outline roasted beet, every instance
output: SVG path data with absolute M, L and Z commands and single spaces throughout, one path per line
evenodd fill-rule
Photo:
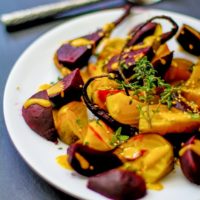
M 155 25 L 151 22 L 157 19 L 162 19 L 167 21 L 171 23 L 172 27 L 173 28 L 169 31 L 160 35 L 159 38 L 160 45 L 161 44 L 163 44 L 174 36 L 178 30 L 178 26 L 175 21 L 171 18 L 163 15 L 164 16 L 157 16 L 153 17 L 146 22 L 136 28 L 135 31 L 132 32 L 132 36 L 131 36 L 129 41 L 128 41 L 126 46 L 134 45 L 135 44 L 139 41 L 140 41 L 140 38 L 143 38 L 146 33 L 144 32 L 147 32 L 152 29 L 150 28 Z
M 117 20 L 112 23 L 106 25 L 102 28 L 91 34 L 83 36 L 82 37 L 71 40 L 67 43 L 64 44 L 57 50 L 55 58 L 58 62 L 59 63 L 66 67 L 70 69 L 80 68 L 84 67 L 87 63 L 92 54 L 96 47 L 103 38 L 109 35 L 116 26 L 120 23 L 128 16 L 130 12 L 131 6 L 126 6 L 125 9 L 124 14 Z
M 132 46 L 143 41 L 144 38 L 148 36 L 153 34 L 156 28 L 156 26 L 159 24 L 152 22 L 148 23 L 145 27 L 144 25 L 143 27 L 144 23 L 138 25 L 131 30 L 129 34 L 132 35 L 133 35 L 135 36 L 130 38 L 132 39 L 128 42 L 127 46 Z M 140 28 L 141 27 L 142 27 L 141 30 Z M 140 31 L 138 31 L 139 29 L 140 29 Z
M 136 61 L 140 58 L 144 56 L 147 56 L 148 59 L 151 60 L 153 56 L 154 55 L 153 50 L 151 46 L 147 47 L 135 50 L 131 49 L 128 49 L 125 51 L 120 55 L 113 56 L 104 67 L 105 68 L 107 69 L 108 73 L 113 73 L 118 72 L 119 64 L 119 57 L 121 57 L 121 63 L 123 63 L 121 66 L 123 73 L 126 77 L 130 77 L 133 73 L 133 69 L 136 64 Z
M 83 81 L 78 68 L 77 68 L 68 75 L 63 78 L 63 79 L 59 81 L 47 90 L 48 95 L 50 99 L 54 104 L 55 107 L 60 107 L 69 102 L 74 100 L 80 100 L 80 98 L 82 94 Z
M 187 142 L 191 137 L 193 134 L 190 133 L 178 134 L 171 133 L 169 134 L 164 135 L 165 140 L 166 139 L 172 144 L 175 157 L 178 157 L 178 153 L 180 150 L 182 146 L 181 146 L 182 144 Z
M 122 161 L 111 151 L 101 151 L 95 150 L 85 145 L 79 143 L 75 143 L 75 144 L 70 145 L 67 152 L 68 156 L 68 161 L 69 163 L 75 171 L 82 175 L 87 176 L 92 176 L 103 172 L 120 166 L 122 165 Z
M 99 174 L 93 177 L 90 177 L 88 183 L 88 188 L 105 196 L 112 199 L 117 200 L 133 200 L 138 199 L 146 195 L 146 186 L 144 181 L 142 177 L 141 177 L 135 173 L 130 171 L 119 169 L 114 169 L 112 170 Z
M 194 55 L 199 56 L 200 56 L 200 32 L 199 32 L 195 29 L 188 25 L 184 24 L 181 28 L 177 36 L 177 40 L 183 49 L 188 52 Z
M 170 54 L 165 55 L 157 60 L 156 60 L 152 63 L 158 74 L 158 76 L 159 76 L 163 77 L 169 68 L 171 64 L 173 57 L 173 52 L 168 53 Z
M 134 135 L 137 130 L 138 130 L 136 127 L 124 124 L 121 123 L 112 118 L 107 111 L 101 108 L 97 105 L 92 102 L 88 96 L 87 91 L 88 86 L 92 83 L 91 82 L 98 78 L 108 77 L 108 75 L 101 75 L 103 76 L 99 76 L 91 78 L 86 82 L 83 88 L 83 98 L 85 102 L 86 105 L 91 112 L 96 116 L 103 121 L 110 127 L 114 130 L 116 131 L 120 126 L 122 129 L 121 133 L 124 135 L 128 135 L 130 136 Z
M 198 140 L 194 135 L 182 148 L 179 152 L 181 168 L 183 172 L 187 179 L 196 184 L 200 185 L 200 140 Z
M 24 105 L 22 109 L 22 114 L 26 122 L 31 129 L 35 131 L 35 132 L 48 140 L 55 142 L 57 141 L 57 135 L 56 130 L 54 126 L 54 124 L 52 112 L 52 105 L 50 101 L 47 93 L 45 89 L 44 91 L 39 92 L 34 95 L 27 100 Z

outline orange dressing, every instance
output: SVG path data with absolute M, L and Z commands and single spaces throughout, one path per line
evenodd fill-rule
M 85 38 L 80 38 L 73 40 L 70 42 L 70 46 L 71 45 L 75 47 L 83 46 L 92 45 L 94 42 L 91 40 L 89 40 Z
M 47 90 L 48 95 L 50 96 L 60 93 L 64 90 L 64 85 L 62 81 L 60 81 L 58 82 Z
M 61 155 L 57 157 L 56 156 L 56 161 L 61 167 L 69 170 L 73 170 L 71 166 L 70 165 L 67 160 L 68 156 L 66 155 Z
M 41 91 L 49 89 L 52 85 L 50 84 L 41 84 L 43 85 L 39 86 L 38 91 Z
M 151 190 L 154 190 L 159 191 L 163 189 L 164 189 L 164 187 L 161 183 L 157 182 L 155 183 L 146 183 L 147 188 Z
M 30 106 L 34 104 L 38 104 L 44 107 L 50 107 L 52 105 L 50 101 L 48 100 L 36 98 L 30 98 L 32 99 L 28 99 L 24 104 L 24 108 L 26 109 Z
M 75 156 L 79 161 L 82 169 L 88 169 L 90 166 L 87 160 L 82 156 L 78 153 L 75 153 Z

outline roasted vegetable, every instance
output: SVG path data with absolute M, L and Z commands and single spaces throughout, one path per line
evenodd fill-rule
M 94 103 L 98 105 L 100 108 L 107 109 L 106 106 L 106 100 L 108 96 L 122 92 L 124 92 L 123 90 L 115 89 L 102 89 L 94 91 L 94 93 L 92 97 L 93 97 L 92 99 Z
M 140 112 L 139 129 L 141 133 L 145 133 L 154 132 L 163 135 L 170 133 L 176 134 L 181 133 L 179 134 L 186 133 L 190 133 L 193 131 L 198 129 L 200 125 L 200 117 L 198 117 L 198 114 L 193 114 L 190 112 L 188 112 L 177 109 L 173 107 L 169 110 L 167 106 L 163 105 L 151 105 L 147 106 L 144 106 Z
M 157 26 L 158 26 L 160 25 L 154 22 L 151 22 L 149 23 L 144 26 L 144 23 L 138 25 L 132 29 L 129 33 L 129 34 L 131 38 L 132 39 L 128 42 L 127 46 L 132 46 L 137 44 L 141 42 L 148 36 L 153 35 L 155 31 Z M 134 36 L 134 37 L 131 36 L 135 35 Z M 139 30 L 141 31 L 138 31 Z
M 123 168 L 133 171 L 140 175 L 145 179 L 146 183 L 154 183 L 158 181 L 163 177 L 167 175 L 173 168 L 174 161 L 173 152 L 173 148 L 170 143 L 158 134 L 140 134 L 133 137 L 126 143 L 118 147 L 115 151 L 116 154 L 123 159 L 124 164 Z
M 142 104 L 142 103 L 130 96 L 128 96 L 125 94 L 121 92 L 118 93 L 113 95 L 109 95 L 106 99 L 106 105 L 109 115 L 114 119 L 119 122 L 123 124 L 134 125 L 138 125 L 139 121 L 139 111 L 138 107 L 143 105 Z
M 22 111 L 22 115 L 29 127 L 36 132 L 36 133 L 50 141 L 57 142 L 57 136 L 56 129 L 55 129 L 53 117 L 52 110 L 53 109 L 52 104 L 49 99 L 47 92 L 46 93 L 46 90 L 39 92 L 35 94 L 26 101 L 23 106 Z
M 107 172 L 105 172 L 89 178 L 88 184 L 87 187 L 92 190 L 101 194 L 109 198 L 116 200 L 135 200 L 143 197 L 146 193 L 146 186 L 144 180 L 139 176 L 133 172 L 128 171 L 123 169 L 114 169 Z
M 114 154 L 110 151 L 105 151 L 107 152 L 95 150 L 85 145 L 79 143 L 75 143 L 75 144 L 70 145 L 67 151 L 68 157 L 68 161 L 69 163 L 75 171 L 82 175 L 87 176 L 92 176 L 103 172 L 117 167 L 121 166 L 122 164 L 121 160 Z
M 70 74 L 66 76 L 61 80 L 56 83 L 51 87 L 48 89 L 47 90 L 47 91 L 50 101 L 52 101 L 55 107 L 60 107 L 71 101 L 81 100 L 80 99 L 80 98 L 82 94 L 83 81 L 81 77 L 79 69 L 75 69 L 75 70 L 70 73 Z
M 177 36 L 177 40 L 183 49 L 192 54 L 198 56 L 200 56 L 200 32 L 198 31 L 194 28 L 184 23 L 180 30 Z
M 110 34 L 115 27 L 119 24 L 128 16 L 130 12 L 131 6 L 126 6 L 124 12 L 124 14 L 117 20 L 112 23 L 107 24 L 102 28 L 93 33 L 71 40 L 64 44 L 58 49 L 56 53 L 55 58 L 58 62 L 55 62 L 55 64 L 61 63 L 59 64 L 62 64 L 57 66 L 60 70 L 62 67 L 66 67 L 70 69 L 81 68 L 87 65 L 89 59 L 97 46 L 102 39 Z
M 171 65 L 167 71 L 164 76 L 164 80 L 169 83 L 176 83 L 182 81 L 187 81 L 189 79 L 192 72 L 193 65 L 194 65 L 191 61 L 181 58 L 174 58 L 172 61 Z
M 93 120 L 89 122 L 87 130 L 83 143 L 86 144 L 87 144 L 87 146 L 97 150 L 104 151 L 108 151 L 113 149 L 114 147 L 111 143 L 114 133 L 112 129 L 106 125 L 103 121 L 99 120 Z
M 199 108 L 200 106 L 200 83 L 199 79 L 200 73 L 200 62 L 199 62 L 193 66 L 193 70 L 191 75 L 187 82 L 185 84 L 182 88 L 182 94 L 188 101 L 193 102 L 192 104 L 194 104 L 194 102 L 198 105 Z
M 55 110 L 54 114 L 54 118 L 56 129 L 60 138 L 64 143 L 69 144 L 73 143 L 78 139 L 83 142 L 87 129 L 88 122 L 88 118 L 86 106 L 81 102 L 73 101 L 61 107 L 57 112 Z
M 179 153 L 180 159 L 181 168 L 183 172 L 183 173 L 187 179 L 196 184 L 200 185 L 200 146 L 200 140 L 198 140 L 194 135 L 191 139 L 186 142 L 182 148 Z
M 128 136 L 135 134 L 135 133 L 137 130 L 137 128 L 133 126 L 123 124 L 115 120 L 111 117 L 107 111 L 99 107 L 95 104 L 92 103 L 90 99 L 87 92 L 87 89 L 91 82 L 92 82 L 98 78 L 109 77 L 106 75 L 102 75 L 102 76 L 90 78 L 86 83 L 83 88 L 83 98 L 85 102 L 86 105 L 90 111 L 100 119 L 106 123 L 110 127 L 115 131 L 120 127 L 122 128 L 122 133 L 125 135 L 130 135 Z

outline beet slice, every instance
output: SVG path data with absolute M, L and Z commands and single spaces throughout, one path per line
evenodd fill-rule
M 76 172 L 82 175 L 87 176 L 92 176 L 103 172 L 117 167 L 122 165 L 123 164 L 121 160 L 114 154 L 113 155 L 113 151 L 105 151 L 107 152 L 95 150 L 85 145 L 79 143 L 75 143 L 71 145 L 70 145 L 67 152 L 68 156 L 68 161 L 69 163 Z M 87 164 L 84 168 L 83 164 L 82 166 L 83 158 Z M 82 158 L 80 161 L 80 157 Z M 79 156 L 76 155 L 78 154 Z
M 179 152 L 180 165 L 183 173 L 188 180 L 195 184 L 200 185 L 200 146 L 200 139 L 199 141 L 195 135 L 188 140 Z
M 173 52 L 170 52 L 170 53 L 160 58 L 154 62 L 152 64 L 154 68 L 157 72 L 159 77 L 160 76 L 163 77 L 169 68 L 172 62 L 173 56 Z
M 141 42 L 148 36 L 153 34 L 155 30 L 157 25 L 159 24 L 154 22 L 149 22 L 146 26 L 142 26 L 145 24 L 143 23 L 138 25 L 131 30 L 129 34 L 132 35 L 133 35 L 135 36 L 131 38 L 127 45 L 128 46 L 132 46 Z M 137 30 L 141 29 L 140 30 L 140 31 Z
M 64 44 L 57 50 L 56 54 L 56 58 L 60 64 L 72 70 L 76 68 L 81 68 L 87 65 L 89 59 L 97 46 L 102 39 L 110 34 L 114 28 L 124 20 L 129 14 L 132 6 L 130 5 L 129 5 L 125 7 L 123 15 L 118 19 L 112 23 L 108 24 L 106 27 L 106 24 L 103 28 L 99 29 L 93 33 L 86 35 L 82 36 L 82 37 L 71 40 Z
M 57 142 L 57 135 L 54 123 L 52 112 L 52 106 L 49 100 L 49 98 L 46 90 L 42 91 L 41 91 L 35 94 L 27 100 L 28 103 L 28 101 L 36 99 L 35 103 L 31 103 L 28 107 L 24 105 L 22 109 L 22 115 L 29 127 L 38 134 L 43 137 L 53 142 Z M 47 100 L 48 103 L 48 100 L 50 104 L 49 106 L 45 106 L 41 104 L 40 105 L 40 100 Z M 38 104 L 37 102 L 38 100 Z
M 63 79 L 59 81 L 47 90 L 48 95 L 50 100 L 54 103 L 54 106 L 58 108 L 71 101 L 79 101 L 82 94 L 82 88 L 84 83 L 80 74 L 80 70 L 77 68 L 68 75 L 63 78 Z
M 194 55 L 199 56 L 200 56 L 200 32 L 199 32 L 195 29 L 192 27 L 188 25 L 184 24 L 181 28 L 177 36 L 177 40 L 183 49 L 188 52 Z
M 119 59 L 121 56 L 121 63 L 123 63 L 122 68 L 121 66 L 124 75 L 127 77 L 131 77 L 129 76 L 133 75 L 133 68 L 134 68 L 136 64 L 136 60 L 141 57 L 146 56 L 147 56 L 148 60 L 150 60 L 153 58 L 154 54 L 153 50 L 151 46 L 150 46 L 148 47 L 147 47 L 135 50 L 129 49 L 127 48 L 122 54 L 113 56 L 104 67 L 105 68 L 107 68 L 108 73 L 114 73 L 118 72 L 118 66 L 117 68 L 115 67 L 119 65 Z
M 109 171 L 108 171 L 89 178 L 89 179 L 87 187 L 92 190 L 101 194 L 109 198 L 116 200 L 133 200 L 141 198 L 141 197 L 145 196 L 146 192 L 146 186 L 144 181 L 142 177 L 133 172 L 121 169 L 114 169 Z

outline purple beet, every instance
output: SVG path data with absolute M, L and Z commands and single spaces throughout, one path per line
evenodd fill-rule
M 105 196 L 112 199 L 117 200 L 135 200 L 143 197 L 146 193 L 146 186 L 144 181 L 142 177 L 133 172 L 121 169 L 115 169 L 108 171 L 89 178 L 88 184 L 88 188 Z
M 79 143 L 75 143 L 71 145 L 70 145 L 67 152 L 68 156 L 68 161 L 69 163 L 76 172 L 82 175 L 87 176 L 92 176 L 103 172 L 117 167 L 122 165 L 122 161 L 111 151 L 107 151 L 107 152 L 95 150 L 85 145 Z M 83 166 L 83 159 L 84 159 L 87 164 L 85 165 L 87 166 Z M 82 159 L 79 158 L 81 157 Z
M 128 47 L 131 46 L 135 45 L 141 42 L 148 36 L 153 34 L 156 28 L 156 27 L 158 24 L 154 22 L 152 22 L 148 23 L 145 27 L 144 25 L 143 27 L 144 23 L 138 25 L 131 30 L 129 34 L 132 35 L 133 35 L 135 36 L 131 38 L 127 45 Z M 139 27 L 142 27 L 140 31 L 137 31 L 141 28 Z
M 63 78 L 63 79 L 59 81 L 47 90 L 48 95 L 50 100 L 53 102 L 55 107 L 60 107 L 69 102 L 75 100 L 79 101 L 82 94 L 83 81 L 78 68 L 77 68 L 68 75 Z
M 55 142 L 57 142 L 57 135 L 54 123 L 52 112 L 52 106 L 47 93 L 46 91 L 42 91 L 35 94 L 27 100 L 22 109 L 22 114 L 26 122 L 31 129 L 41 136 L 47 139 L 48 140 Z M 25 106 L 28 101 L 30 102 L 31 99 L 35 99 L 35 102 L 30 103 L 30 105 L 25 107 Z M 40 101 L 40 100 L 46 100 L 44 105 Z
M 173 56 L 173 52 L 170 52 L 170 53 L 160 58 L 154 62 L 152 63 L 158 74 L 158 76 L 159 76 L 163 77 L 169 68 L 172 62 Z
M 87 65 L 89 59 L 97 46 L 102 39 L 110 34 L 115 27 L 119 24 L 129 15 L 131 8 L 131 6 L 126 6 L 123 15 L 117 20 L 113 22 L 109 28 L 105 28 L 106 26 L 94 32 L 94 33 L 82 36 L 82 37 L 71 40 L 67 43 L 62 45 L 57 51 L 56 54 L 56 58 L 60 64 L 70 69 L 81 68 Z
M 135 50 L 131 49 L 124 51 L 122 54 L 113 56 L 104 67 L 105 68 L 107 68 L 107 71 L 110 73 L 114 73 L 118 72 L 118 68 L 119 58 L 121 55 L 121 63 L 123 63 L 123 65 L 121 67 L 122 70 L 124 75 L 127 77 L 131 77 L 129 76 L 133 75 L 133 68 L 135 67 L 137 59 L 143 57 L 143 56 L 147 56 L 148 60 L 151 60 L 154 55 L 153 49 L 150 45 L 149 47 L 147 47 Z
M 183 49 L 188 52 L 194 55 L 199 56 L 200 56 L 200 32 L 198 31 L 194 28 L 188 25 L 184 24 L 181 28 L 177 36 L 177 40 Z

